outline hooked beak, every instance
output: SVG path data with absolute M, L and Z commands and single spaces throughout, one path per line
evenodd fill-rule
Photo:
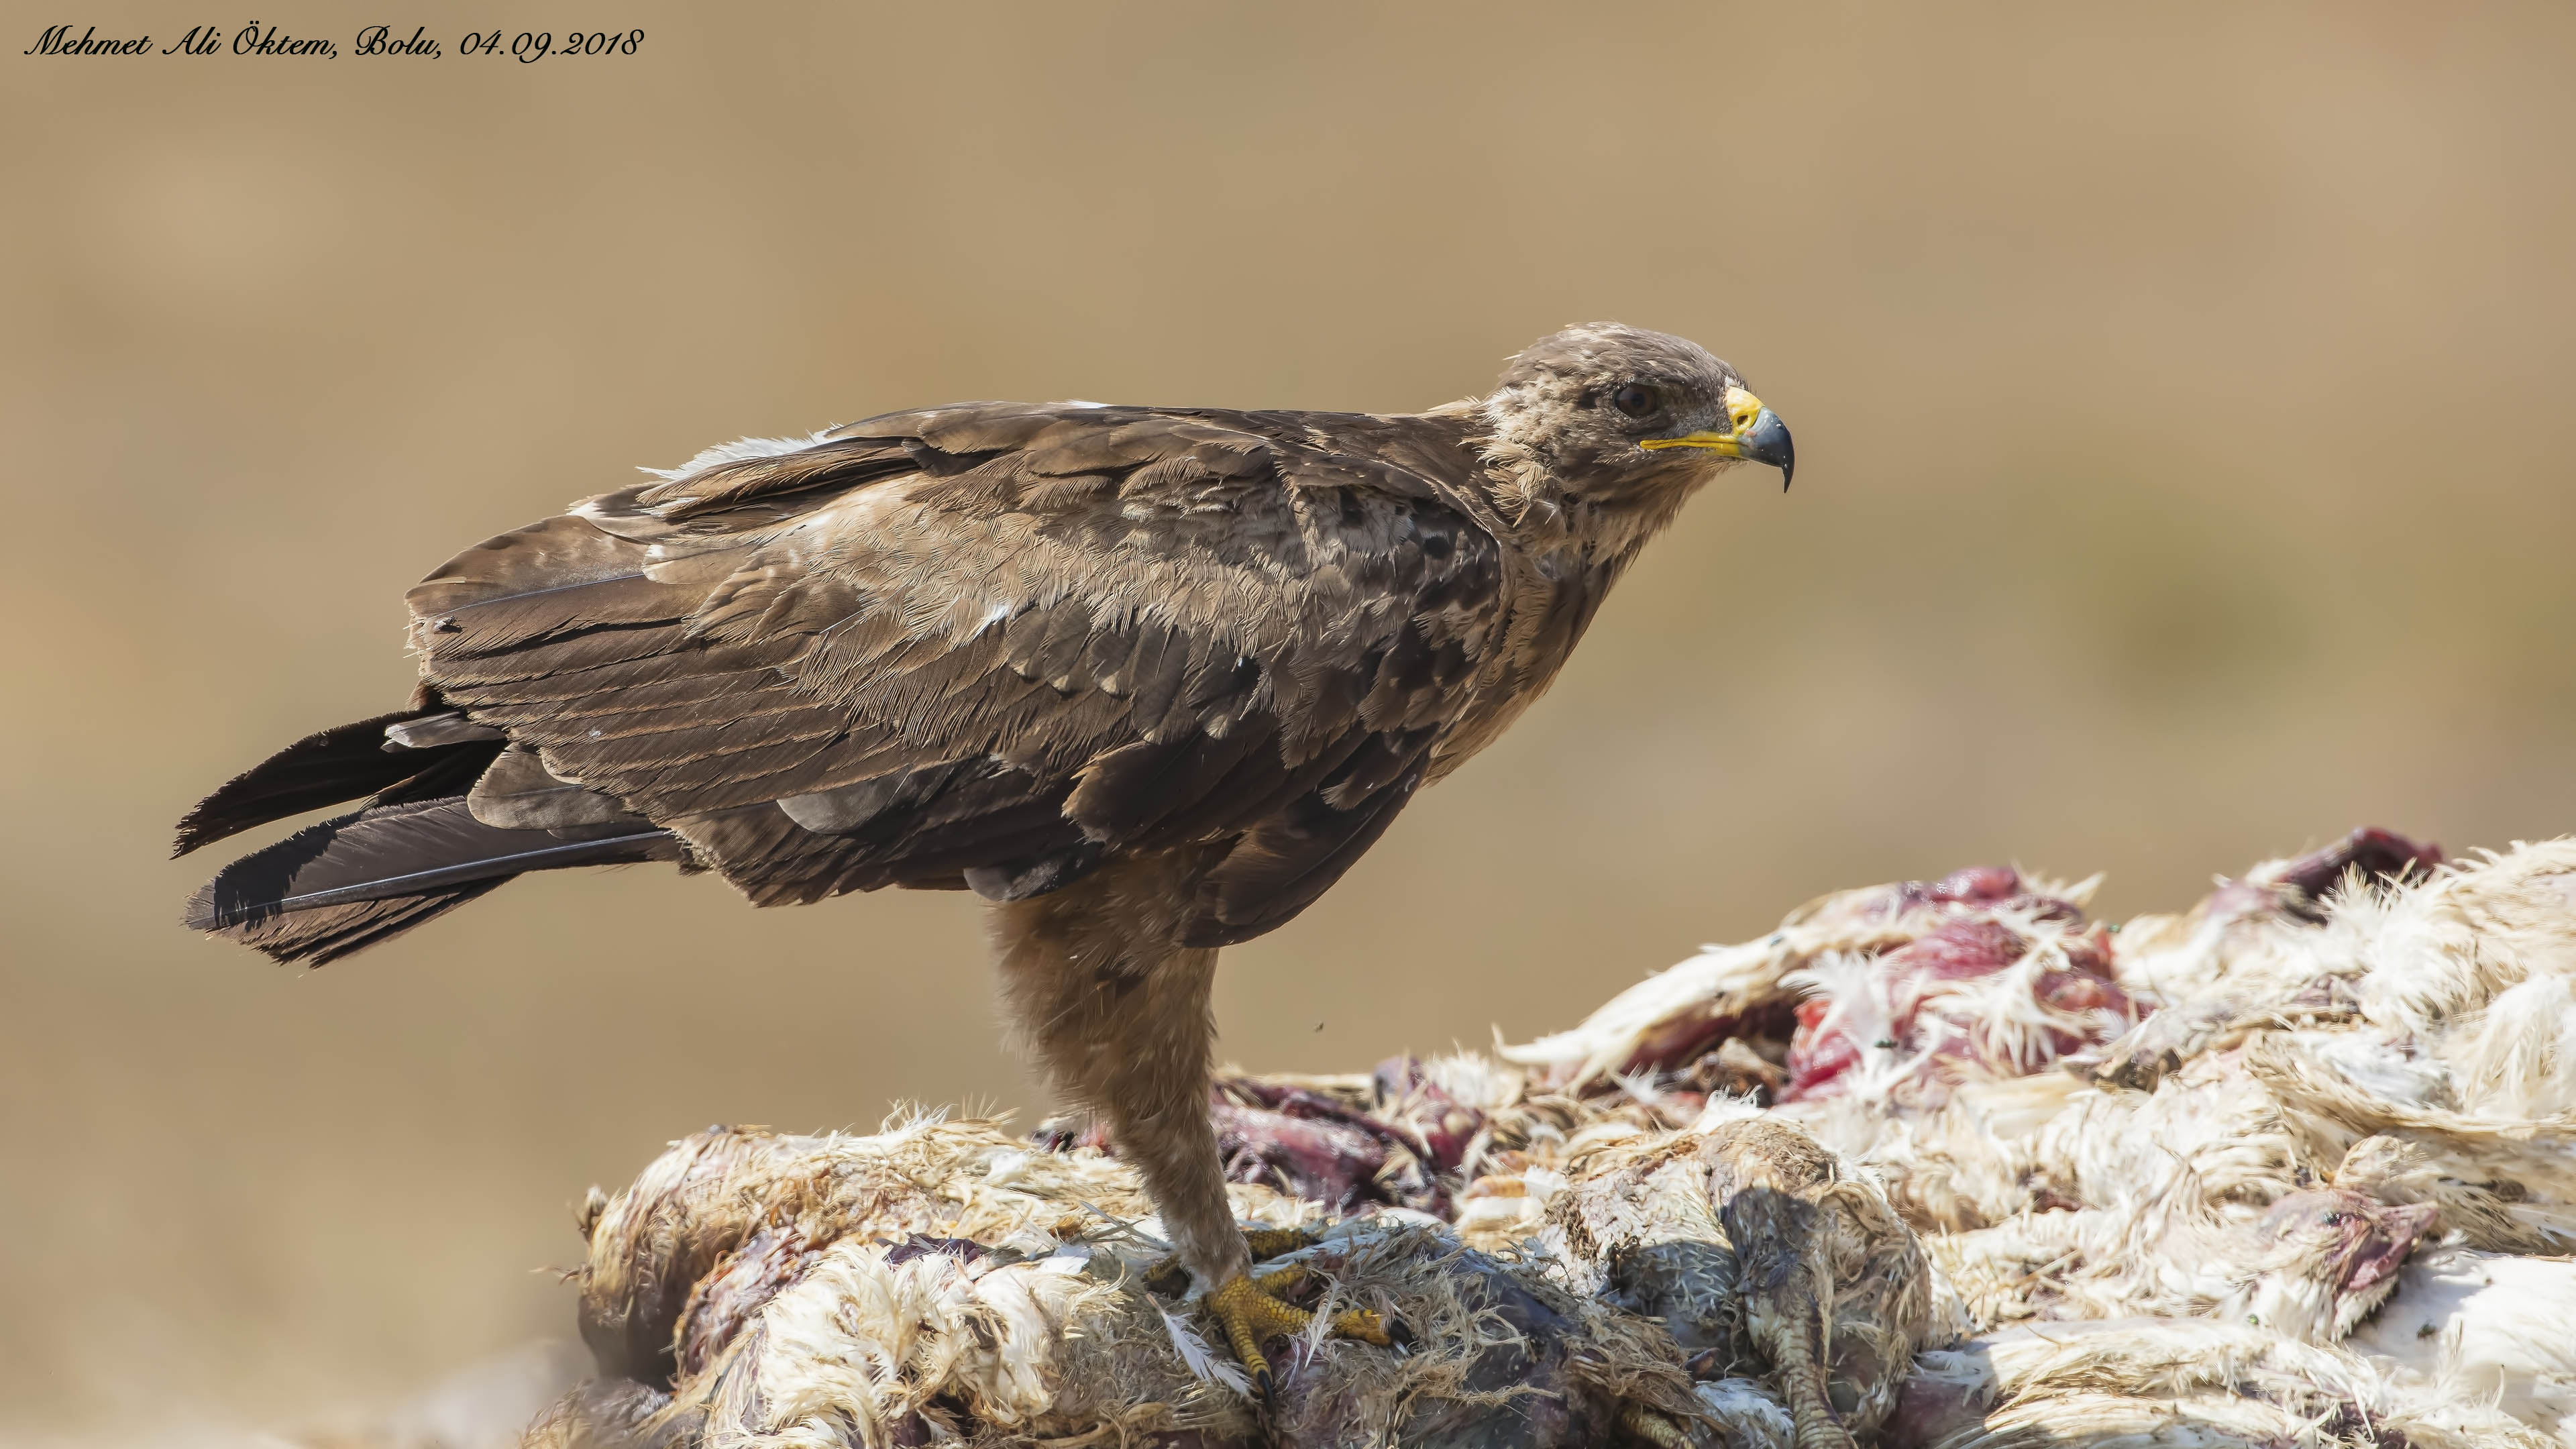
M 1788 489 L 1794 473 L 1794 449 L 1787 426 L 1752 394 L 1740 388 L 1730 388 L 1727 398 L 1730 426 L 1725 432 L 1702 431 L 1671 438 L 1646 439 L 1639 446 L 1652 450 L 1686 447 L 1704 449 L 1729 457 L 1736 457 L 1777 467 L 1782 474 L 1784 492 Z

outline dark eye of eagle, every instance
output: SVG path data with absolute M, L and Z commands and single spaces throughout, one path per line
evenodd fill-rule
M 1628 417 L 1641 419 L 1655 413 L 1662 404 L 1661 391 L 1653 386 L 1639 383 L 1629 383 L 1620 387 L 1610 395 L 1611 404 Z

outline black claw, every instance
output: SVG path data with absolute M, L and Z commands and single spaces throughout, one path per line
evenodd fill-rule
M 1410 1351 L 1416 1343 L 1416 1337 L 1408 1327 L 1399 1319 L 1388 1316 L 1384 1322 L 1391 1346 L 1399 1350 Z
M 1253 1384 L 1258 1397 L 1265 1407 L 1275 1407 L 1276 1403 L 1272 1376 L 1266 1367 L 1254 1370 L 1252 1376 Z

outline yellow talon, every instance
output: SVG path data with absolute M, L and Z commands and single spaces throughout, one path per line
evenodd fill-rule
M 1286 1228 L 1247 1228 L 1244 1234 L 1253 1260 L 1260 1261 L 1279 1256 L 1312 1245 L 1318 1239 L 1310 1229 L 1299 1227 Z
M 1634 1440 L 1641 1441 L 1658 1449 L 1686 1449 L 1690 1442 L 1689 1434 L 1673 1419 L 1651 1408 L 1630 1404 L 1622 1407 L 1618 1416 L 1618 1427 Z
M 1282 1294 L 1296 1290 L 1310 1273 L 1304 1265 L 1293 1265 L 1257 1275 L 1239 1275 L 1207 1292 L 1202 1302 L 1224 1332 L 1229 1346 L 1250 1374 L 1260 1395 L 1269 1396 L 1273 1377 L 1259 1345 L 1269 1337 L 1302 1334 L 1313 1323 L 1314 1314 L 1279 1300 Z M 1392 1347 L 1402 1331 L 1372 1310 L 1354 1309 L 1335 1313 L 1330 1325 L 1333 1336 Z M 1308 1228 L 1252 1228 L 1244 1231 L 1249 1254 L 1257 1262 L 1313 1245 L 1318 1236 Z M 1177 1293 L 1187 1288 L 1189 1275 L 1177 1253 L 1146 1270 L 1146 1286 L 1155 1292 Z
M 1330 1323 L 1333 1336 L 1370 1343 L 1383 1347 L 1392 1346 L 1394 1339 L 1382 1316 L 1373 1310 L 1351 1309 L 1336 1313 Z M 1294 1265 L 1251 1278 L 1253 1288 L 1274 1300 L 1303 1283 L 1309 1271 L 1304 1265 Z M 1312 1319 L 1312 1314 L 1285 1304 L 1278 1304 L 1282 1311 L 1299 1315 L 1298 1331 L 1302 1331 Z
M 1260 1345 L 1271 1336 L 1291 1336 L 1304 1332 L 1313 1321 L 1313 1313 L 1279 1301 L 1275 1295 L 1302 1282 L 1307 1272 L 1301 1265 L 1257 1277 L 1240 1275 L 1211 1290 L 1202 1302 L 1223 1329 L 1231 1349 L 1250 1374 L 1258 1393 L 1269 1396 L 1273 1377 Z M 1394 1342 L 1381 1315 L 1371 1310 L 1355 1309 L 1337 1313 L 1330 1322 L 1334 1335 L 1386 1347 Z

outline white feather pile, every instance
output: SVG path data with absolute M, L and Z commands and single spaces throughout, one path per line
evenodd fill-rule
M 2309 862 L 2269 862 L 2188 913 L 2130 921 L 2108 937 L 2108 963 L 2141 1020 L 2089 1023 L 2098 1043 L 2052 1064 L 2045 1033 L 2084 1026 L 2045 1009 L 2030 984 L 2086 927 L 2023 902 L 1923 903 L 1921 888 L 1879 888 L 1827 898 L 1758 943 L 1713 949 L 1627 990 L 1576 1029 L 1497 1052 L 1561 1094 L 1604 1072 L 1626 1070 L 1616 1111 L 1647 1133 L 1635 1057 L 1696 1019 L 1749 1019 L 1784 992 L 1803 999 L 1801 1034 L 1839 1028 L 1864 1043 L 1839 1092 L 1776 1106 L 1886 1184 L 1940 1268 L 1940 1308 L 1991 1370 L 1985 1410 L 1919 1442 L 1965 1445 L 2327 1442 L 2401 1432 L 2409 1443 L 2576 1442 L 2576 1267 L 2559 1255 L 2576 1246 L 2576 840 L 2497 852 L 2390 883 L 2348 877 L 2321 901 L 2281 884 Z M 1551 1122 L 1462 1195 L 1459 1223 L 1471 1241 L 1490 1241 L 1547 1221 L 1549 1200 L 1600 1125 Z M 2029 947 L 2002 971 L 1922 988 L 1887 969 L 1907 943 L 1975 919 L 1999 922 Z M 1888 1041 L 1908 1008 L 1969 1049 L 1939 1080 Z M 2143 1379 L 2121 1367 L 2161 1356 L 2208 1375 Z M 2349 1406 L 2344 1428 L 2317 1422 L 2324 1402 Z
M 1695 1245 L 1737 1253 L 1690 1144 L 1748 1118 L 1790 1123 L 1831 1149 L 1851 1190 L 1895 1207 L 1927 1256 L 1935 1326 L 1877 1443 L 1943 1449 L 2261 1445 L 2576 1448 L 2576 1184 L 2576 839 L 2521 846 L 2432 870 L 2411 844 L 2357 834 L 2342 850 L 2260 866 L 2185 913 L 2099 927 L 2082 914 L 2089 891 L 1991 870 L 1826 896 L 1759 941 L 1713 948 L 1620 993 L 1578 1026 L 1533 1042 L 1345 1075 L 1262 1079 L 1364 1124 L 1435 1181 L 1442 1222 L 1396 1207 L 1334 1227 L 1314 1250 L 1330 1295 L 1452 1324 L 1481 1353 L 1506 1342 L 1457 1287 L 1479 1248 L 1580 1316 L 1592 1365 L 1618 1364 L 1622 1432 L 1639 1442 L 1784 1447 L 1813 1437 L 1764 1368 L 1635 1315 L 1642 1252 L 1675 1302 L 1702 1290 Z M 692 1140 L 605 1209 L 594 1231 L 595 1298 L 641 1302 L 598 1245 L 659 1243 L 685 1221 L 744 1245 L 701 1267 L 690 1320 L 730 1323 L 711 1283 L 754 1282 L 729 1347 L 690 1372 L 704 1442 L 810 1447 L 1045 1436 L 1096 1444 L 1177 1431 L 1228 1444 L 1246 1429 L 1243 1375 L 1181 1299 L 1157 1303 L 1135 1287 L 1154 1226 L 1126 1168 L 1092 1148 L 1045 1152 L 978 1124 L 915 1120 L 872 1138 Z M 1413 1360 L 1310 1337 L 1281 1355 L 1327 1408 L 1268 1430 L 1280 1444 L 1377 1443 L 1341 1413 L 1471 1391 Z M 1242 1187 L 1238 1211 L 1274 1224 L 1314 1220 L 1317 1205 Z M 686 1195 L 718 1151 L 764 1187 Z M 828 1245 L 796 1257 L 790 1229 L 829 1218 Z M 2403 857 L 2374 881 L 2342 866 Z

